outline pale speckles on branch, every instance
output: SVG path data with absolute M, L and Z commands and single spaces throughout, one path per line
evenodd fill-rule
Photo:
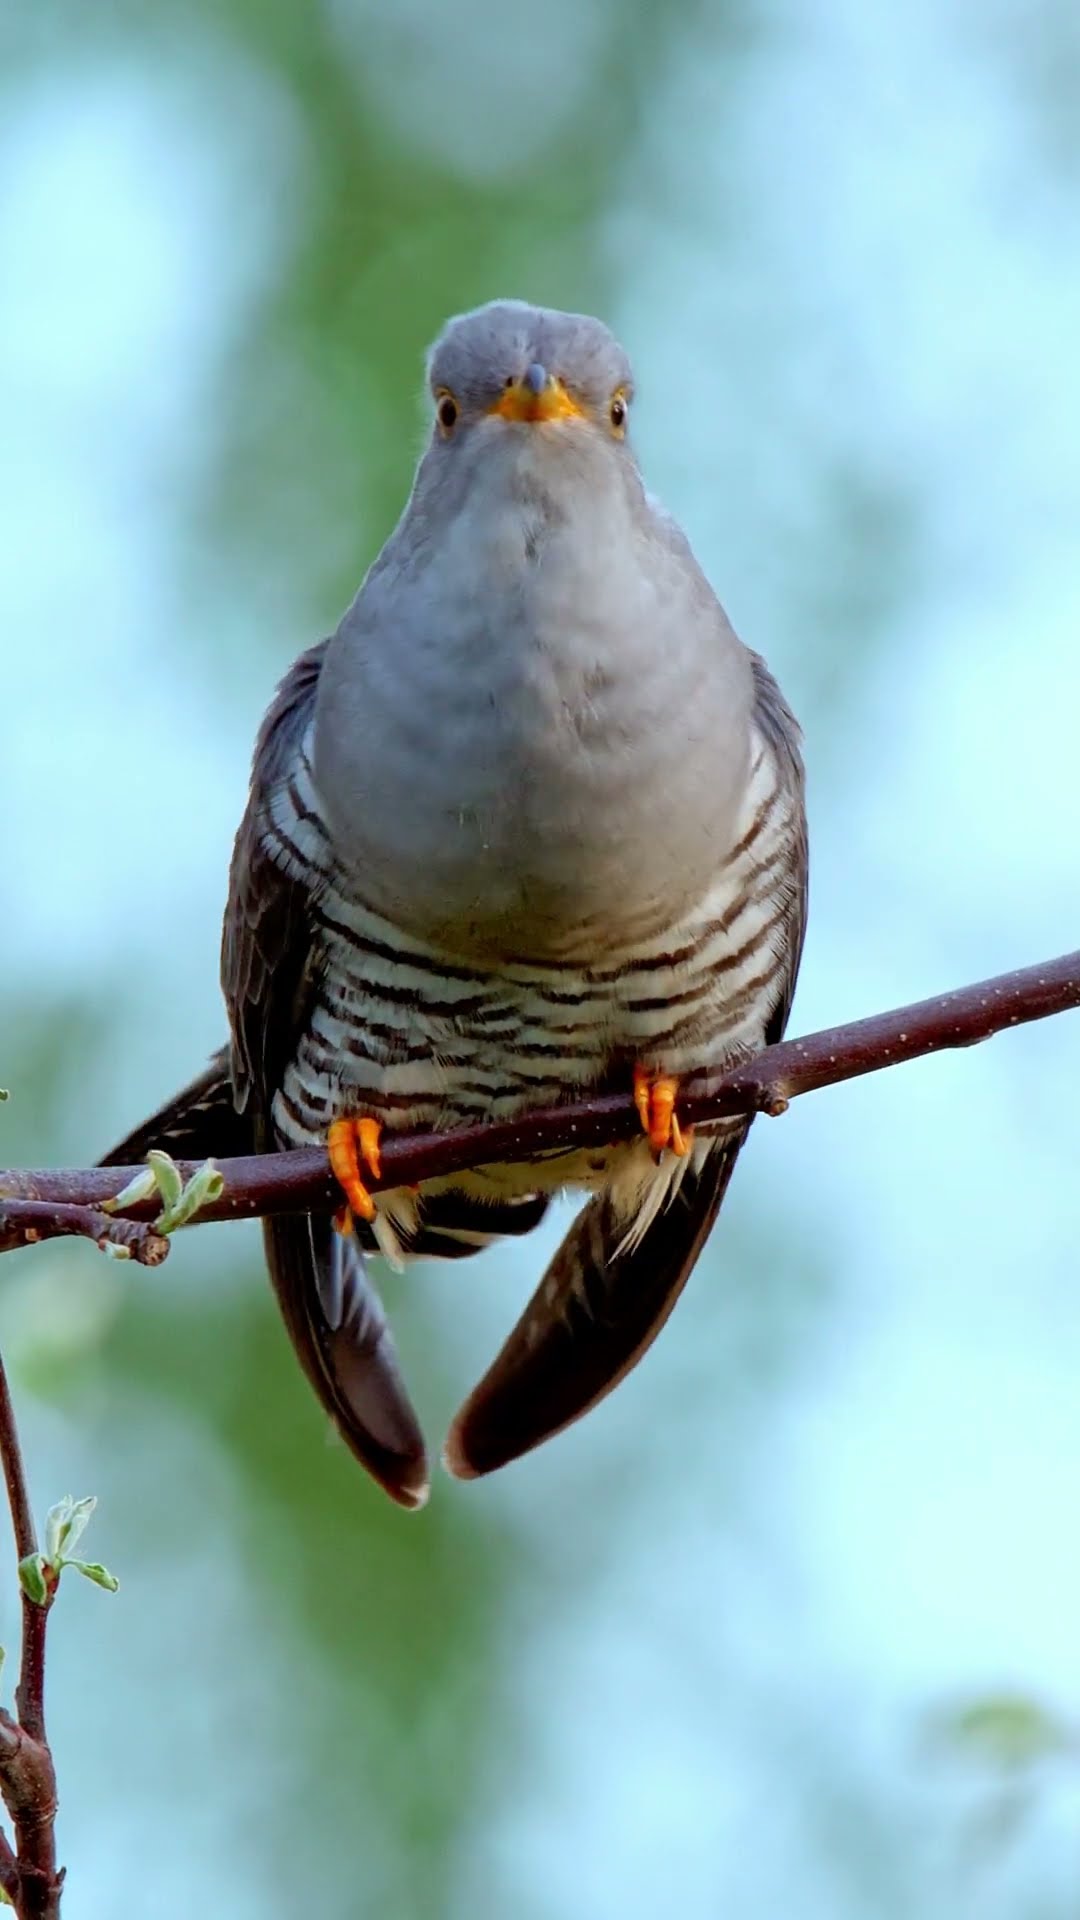
M 779 1043 L 720 1077 L 689 1077 L 680 1087 L 679 1114 L 683 1126 L 701 1125 L 736 1113 L 783 1112 L 791 1100 L 822 1087 L 948 1048 L 976 1044 L 1005 1029 L 1080 1007 L 1080 956 L 1079 952 L 863 1020 Z M 629 1083 L 625 1090 L 535 1112 L 515 1122 L 473 1126 L 453 1133 L 390 1137 L 382 1143 L 382 1179 L 370 1182 L 371 1190 L 413 1184 L 491 1162 L 526 1162 L 539 1154 L 564 1149 L 599 1147 L 635 1137 L 639 1123 Z M 225 1160 L 222 1165 L 179 1163 L 165 1177 L 174 1196 L 153 1224 L 159 1236 L 196 1216 L 200 1222 L 292 1211 L 333 1211 L 341 1198 L 322 1148 Z M 27 1243 L 25 1234 L 5 1237 L 5 1203 L 33 1202 L 56 1214 L 62 1206 L 98 1210 L 97 1217 L 108 1225 L 111 1216 L 100 1211 L 110 1198 L 117 1209 L 111 1227 L 152 1221 L 156 1195 L 128 1200 L 116 1183 L 145 1177 L 145 1168 L 0 1171 L 0 1248 Z M 53 1231 L 86 1231 L 69 1225 Z
M 89 1238 L 106 1256 L 150 1267 L 159 1266 L 169 1254 L 169 1236 L 178 1228 L 191 1223 L 206 1204 L 221 1200 L 225 1178 L 212 1161 L 196 1165 L 184 1174 L 168 1154 L 154 1150 L 148 1156 L 148 1166 L 136 1170 L 119 1191 L 88 1198 L 65 1198 L 54 1191 L 48 1176 L 14 1173 L 0 1175 L 0 1252 L 60 1237 Z M 152 1222 L 136 1217 L 156 1197 L 162 1204 Z M 113 1173 L 107 1183 L 113 1187 L 121 1175 Z

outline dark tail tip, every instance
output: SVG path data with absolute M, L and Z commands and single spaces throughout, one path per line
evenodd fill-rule
M 489 1468 L 476 1463 L 470 1455 L 467 1434 L 463 1421 L 463 1416 L 467 1409 L 463 1408 L 450 1427 L 442 1454 L 442 1463 L 448 1474 L 457 1479 L 465 1481 L 478 1478 L 502 1462 L 493 1462 Z
M 540 1284 L 494 1361 L 453 1419 L 442 1457 L 447 1471 L 458 1479 L 475 1479 L 503 1467 L 568 1427 L 608 1395 L 641 1359 L 665 1323 L 683 1289 L 718 1210 L 745 1131 L 741 1126 L 737 1134 L 714 1145 L 701 1163 L 688 1169 L 673 1201 L 656 1215 L 637 1244 L 625 1246 L 625 1222 L 614 1213 L 607 1195 L 596 1195 L 575 1219 Z
M 419 1511 L 427 1504 L 430 1494 L 430 1481 L 425 1454 L 386 1461 L 375 1457 L 369 1448 L 363 1458 L 363 1464 L 387 1494 L 402 1508 L 409 1511 Z

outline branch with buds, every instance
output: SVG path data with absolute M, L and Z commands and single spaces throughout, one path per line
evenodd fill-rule
M 341 1195 L 322 1148 L 229 1159 L 220 1164 L 176 1163 L 164 1152 L 152 1152 L 145 1167 L 0 1172 L 0 1252 L 66 1234 L 87 1237 L 111 1256 L 153 1267 L 166 1257 L 172 1232 L 188 1224 L 296 1211 L 327 1211 L 339 1206 Z M 782 1114 L 793 1099 L 821 1087 L 894 1066 L 942 1049 L 974 1045 L 1008 1028 L 1080 1007 L 1080 951 L 861 1021 L 783 1042 L 724 1074 L 693 1076 L 680 1085 L 679 1118 L 688 1127 L 736 1113 Z M 15 1848 L 0 1830 L 0 1894 L 24 1920 L 55 1920 L 64 1873 L 57 1869 L 53 1828 L 57 1792 L 44 1721 L 45 1628 L 62 1568 L 68 1564 L 106 1588 L 117 1584 L 103 1567 L 72 1556 L 94 1502 L 61 1501 L 48 1515 L 44 1551 L 37 1546 L 6 1377 L 0 1362 L 0 1453 L 13 1519 L 23 1603 L 23 1647 L 15 1717 L 0 1708 L 0 1792 L 15 1828 Z M 602 1146 L 634 1137 L 640 1125 L 630 1088 L 534 1112 L 512 1122 L 481 1125 L 442 1134 L 387 1137 L 381 1145 L 381 1174 L 372 1189 L 411 1184 L 485 1164 L 525 1161 L 554 1150 Z
M 22 1598 L 22 1645 L 14 1715 L 0 1706 L 0 1795 L 14 1828 L 15 1846 L 0 1828 L 0 1896 L 22 1920 L 57 1920 L 65 1871 L 57 1866 L 54 1827 L 57 1803 L 55 1771 L 46 1731 L 44 1693 L 47 1622 L 64 1567 L 71 1566 L 107 1590 L 115 1590 L 117 1582 L 104 1566 L 77 1558 L 74 1553 L 96 1504 L 92 1497 L 77 1501 L 65 1496 L 46 1516 L 44 1552 L 38 1546 L 6 1372 L 0 1360 L 0 1455 L 13 1525 Z
M 61 1234 L 82 1234 L 113 1254 L 156 1266 L 167 1253 L 169 1235 L 180 1225 L 295 1211 L 330 1211 L 342 1198 L 323 1148 L 312 1148 L 204 1163 L 173 1163 L 167 1154 L 151 1153 L 144 1168 L 0 1171 L 0 1251 Z M 830 1084 L 895 1066 L 942 1049 L 971 1046 L 1012 1027 L 1080 1007 L 1080 950 L 895 1010 L 777 1044 L 724 1074 L 684 1078 L 679 1091 L 679 1120 L 688 1127 L 736 1113 L 782 1114 L 795 1098 Z M 629 1089 L 531 1112 L 514 1121 L 477 1125 L 441 1134 L 386 1136 L 381 1145 L 381 1178 L 366 1181 L 372 1190 L 414 1184 L 480 1165 L 524 1161 L 552 1150 L 595 1147 L 633 1138 L 641 1126 Z

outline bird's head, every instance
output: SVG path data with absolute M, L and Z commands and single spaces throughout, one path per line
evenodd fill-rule
M 462 460 L 472 470 L 511 458 L 535 466 L 593 466 L 600 455 L 625 462 L 633 380 L 628 357 L 606 326 L 594 317 L 535 307 L 518 301 L 497 301 L 450 320 L 429 354 L 428 373 L 435 416 L 431 452 L 438 461 Z

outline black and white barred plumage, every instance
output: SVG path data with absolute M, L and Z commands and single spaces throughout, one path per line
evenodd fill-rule
M 454 378 L 464 422 L 459 466 L 434 439 L 406 514 L 335 637 L 301 656 L 279 689 L 257 741 L 249 805 L 236 840 L 221 968 L 233 1039 L 221 1064 L 112 1157 L 184 1134 L 189 1152 L 288 1147 L 324 1140 L 333 1119 L 368 1113 L 396 1132 L 492 1121 L 629 1082 L 635 1065 L 672 1076 L 737 1063 L 783 1032 L 804 937 L 807 860 L 798 727 L 765 666 L 737 642 L 680 532 L 645 495 L 631 455 L 602 432 L 609 385 L 621 368 L 599 324 L 507 305 L 453 324 L 432 368 L 434 386 Z M 738 1117 L 699 1131 L 687 1157 L 653 1156 L 646 1141 L 480 1169 L 376 1197 L 376 1219 L 362 1237 L 393 1259 L 461 1256 L 537 1223 L 552 1192 L 569 1186 L 591 1193 L 507 1345 L 455 1421 L 445 1457 L 464 1476 L 497 1467 L 579 1416 L 632 1366 L 670 1311 L 708 1234 L 749 1123 Z M 265 1222 L 268 1258 L 283 1313 L 306 1371 L 353 1449 L 395 1497 L 416 1505 L 426 1494 L 424 1448 L 359 1246 L 334 1234 L 327 1220 L 288 1218 Z M 527 368 L 536 391 L 541 356 L 573 403 L 566 427 L 501 426 L 499 393 Z

